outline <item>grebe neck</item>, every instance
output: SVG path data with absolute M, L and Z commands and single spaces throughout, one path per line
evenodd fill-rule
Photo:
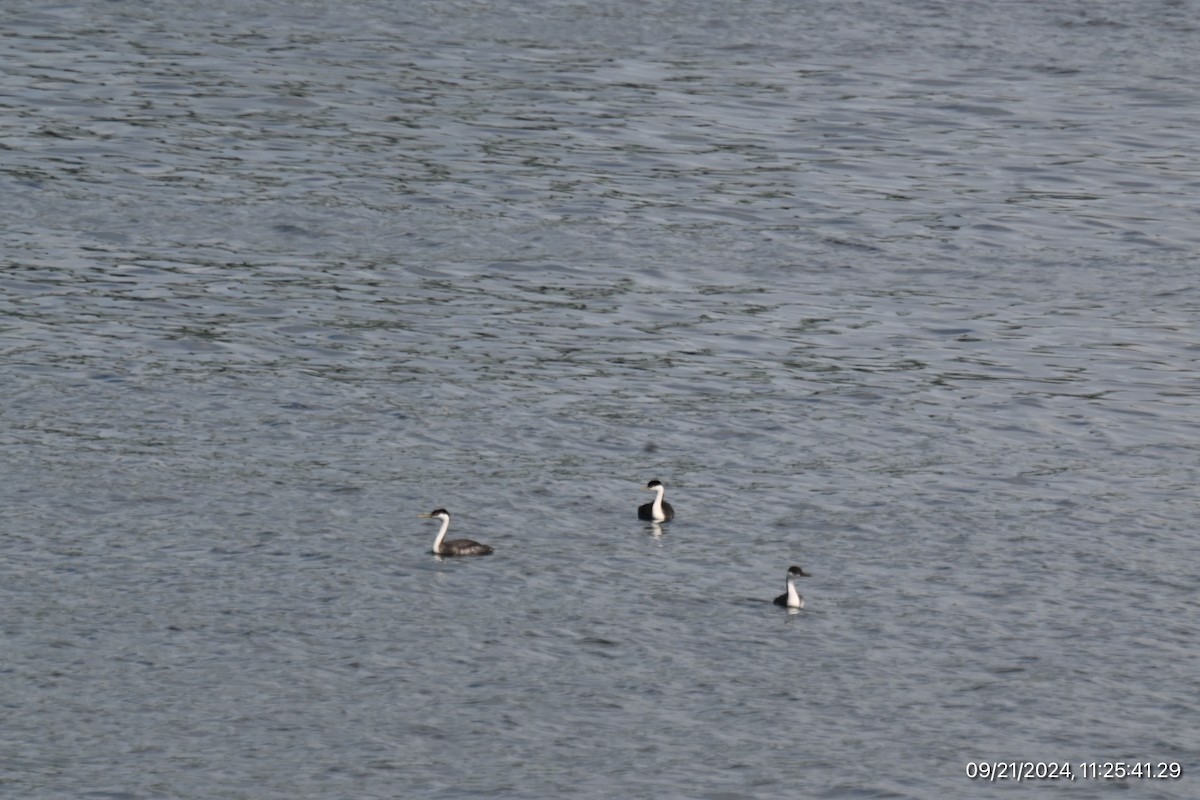
M 432 551 L 436 554 L 441 554 L 441 545 L 447 533 L 450 521 L 448 515 L 441 520 L 441 526 L 433 544 Z M 789 582 L 789 589 L 791 588 Z
M 652 504 L 652 518 L 656 521 L 665 521 L 665 514 L 663 508 L 663 501 L 665 493 L 665 488 L 662 484 L 653 487 L 656 493 L 656 497 Z

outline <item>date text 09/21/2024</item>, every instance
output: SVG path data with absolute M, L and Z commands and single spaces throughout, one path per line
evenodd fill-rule
M 1077 762 L 1055 761 L 972 761 L 966 763 L 966 774 L 969 779 L 993 782 L 1004 781 L 1023 781 L 1124 780 L 1174 780 L 1183 777 L 1182 767 L 1178 762 L 1156 761 L 1083 761 Z

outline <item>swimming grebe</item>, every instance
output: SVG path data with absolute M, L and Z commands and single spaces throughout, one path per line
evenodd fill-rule
M 449 527 L 450 517 L 449 513 L 444 509 L 440 508 L 426 514 L 420 514 L 419 518 L 431 518 L 441 520 L 441 527 L 433 544 L 432 551 L 436 554 L 443 556 L 457 556 L 488 555 L 494 552 L 493 547 L 466 539 L 443 541 Z
M 794 584 L 795 580 L 800 577 L 810 577 L 798 566 L 791 566 L 787 572 L 786 581 L 787 591 L 773 600 L 774 604 L 794 609 L 802 609 L 804 606 L 804 597 L 797 592 Z
M 664 501 L 665 486 L 659 480 L 652 480 L 646 485 L 646 490 L 656 492 L 656 499 L 650 503 L 642 504 L 638 509 L 638 519 L 660 522 L 671 520 L 674 515 L 673 507 L 668 503 Z

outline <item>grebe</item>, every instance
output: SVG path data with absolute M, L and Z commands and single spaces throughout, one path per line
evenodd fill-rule
M 448 541 L 443 541 L 449 527 L 450 517 L 449 513 L 444 509 L 440 508 L 426 514 L 420 514 L 419 518 L 431 518 L 441 520 L 441 527 L 435 539 L 432 549 L 433 553 L 443 556 L 455 556 L 488 555 L 494 552 L 493 547 L 466 539 L 459 539 Z
M 773 599 L 774 604 L 781 606 L 785 606 L 792 609 L 802 609 L 804 606 L 804 597 L 797 592 L 794 584 L 795 580 L 800 577 L 810 577 L 798 566 L 793 566 L 788 569 L 786 580 L 787 592 Z
M 666 487 L 658 480 L 652 480 L 646 485 L 646 490 L 656 492 L 656 499 L 650 503 L 642 504 L 638 509 L 638 519 L 660 522 L 671 520 L 674 515 L 673 507 L 663 499 Z

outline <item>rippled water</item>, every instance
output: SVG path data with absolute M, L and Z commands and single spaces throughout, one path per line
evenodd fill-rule
M 1200 561 L 1196 550 L 1200 96 L 1196 3 L 692 3 L 154 3 L 8 4 L 0 26 L 0 202 L 4 257 L 0 280 L 1 695 L 0 795 L 25 798 L 984 797 L 1064 792 L 1193 798 L 1200 743 Z M 1179 761 L 1183 780 L 1083 781 L 1074 789 L 969 782 L 967 761 Z M 452 531 L 496 546 L 489 559 L 439 561 L 428 552 L 436 526 L 415 517 L 440 505 L 455 513 Z M 647 479 L 664 480 L 679 517 L 658 529 L 635 519 Z M 807 609 L 793 615 L 770 604 L 790 563 L 805 565 Z

